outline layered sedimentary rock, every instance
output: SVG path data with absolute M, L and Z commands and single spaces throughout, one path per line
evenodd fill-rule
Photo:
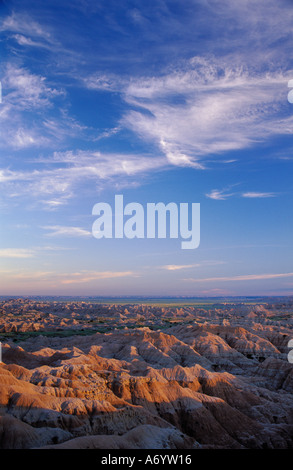
M 0 447 L 5 448 L 168 448 L 172 449 L 217 448 L 293 448 L 293 365 L 288 362 L 286 352 L 291 330 L 283 327 L 278 330 L 272 325 L 258 323 L 246 317 L 243 326 L 222 322 L 189 322 L 155 332 L 148 328 L 125 329 L 83 336 L 75 335 L 61 337 L 47 336 L 31 336 L 20 342 L 9 340 L 2 344 L 3 362 L 0 366 Z M 261 315 L 267 314 L 260 308 Z

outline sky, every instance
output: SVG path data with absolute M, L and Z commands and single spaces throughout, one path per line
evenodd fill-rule
M 293 5 L 291 0 L 109 0 L 48 0 L 44 2 L 32 0 L 1 0 L 0 5 L 0 77 L 2 93 L 0 109 L 0 295 L 159 296 L 222 296 L 293 295 L 293 187 L 293 105 L 288 96 L 293 77 Z M 119 238 L 94 238 L 92 228 L 97 217 L 92 212 L 95 204 L 105 202 L 114 210 L 115 195 L 122 195 L 125 205 L 136 202 L 146 210 L 148 203 L 200 204 L 200 245 L 194 249 L 182 249 L 180 238 Z

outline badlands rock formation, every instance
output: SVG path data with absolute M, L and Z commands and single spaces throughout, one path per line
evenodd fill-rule
M 287 359 L 289 340 L 293 338 L 292 323 L 268 319 L 268 312 L 260 308 L 255 312 L 241 308 L 240 313 L 234 308 L 233 321 L 222 321 L 219 312 L 207 321 L 194 311 L 192 321 L 190 310 L 187 317 L 180 312 L 172 318 L 182 321 L 171 322 L 163 328 L 155 330 L 145 327 L 125 328 L 104 332 L 66 334 L 66 326 L 62 335 L 42 334 L 31 326 L 29 335 L 24 338 L 17 336 L 17 330 L 11 331 L 14 315 L 10 321 L 3 319 L 2 330 L 8 334 L 2 337 L 2 362 L 0 366 L 0 448 L 33 448 L 164 449 L 202 449 L 223 448 L 227 449 L 270 448 L 284 449 L 293 447 L 293 365 Z M 41 319 L 41 313 L 35 310 L 42 331 L 48 331 Z M 62 316 L 64 322 L 75 317 L 70 310 Z M 18 318 L 25 328 L 26 319 L 23 311 Z M 89 314 L 88 325 L 98 318 Z

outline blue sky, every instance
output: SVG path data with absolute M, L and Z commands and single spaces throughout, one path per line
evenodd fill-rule
M 293 104 L 288 102 L 288 81 L 293 78 L 292 43 L 293 6 L 290 0 L 183 0 L 129 0 L 13 1 L 0 1 L 0 78 L 2 86 L 2 101 L 0 105 L 0 295 L 54 294 L 67 295 L 170 295 L 206 296 L 239 295 L 293 295 L 292 239 Z M 96 239 L 92 236 L 93 206 L 98 202 L 114 203 L 115 194 L 123 194 L 125 202 L 137 202 L 145 206 L 149 202 L 201 203 L 201 243 L 196 250 L 182 250 L 177 239 Z

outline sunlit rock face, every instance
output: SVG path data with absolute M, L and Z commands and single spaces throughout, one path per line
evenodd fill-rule
M 39 309 L 35 313 L 38 317 L 38 328 L 33 322 L 27 323 L 26 308 L 24 313 L 4 319 L 0 328 L 6 332 L 6 337 L 2 338 L 2 363 L 0 367 L 0 448 L 73 448 L 128 449 L 259 448 L 293 448 L 293 365 L 288 360 L 288 342 L 293 336 L 291 321 L 278 325 L 270 312 L 266 308 L 250 309 L 214 309 L 213 314 L 184 309 L 168 310 L 143 307 L 144 318 L 152 318 L 156 331 L 147 326 L 139 327 L 135 322 L 142 322 L 142 310 L 128 305 L 127 310 L 113 305 L 107 312 L 100 307 L 100 317 L 95 310 L 88 306 L 87 311 L 69 308 L 55 311 L 51 318 Z M 103 321 L 107 323 L 107 313 L 124 327 L 96 333 L 91 327 L 103 315 Z M 57 324 L 57 318 L 61 325 L 58 336 L 53 326 Z M 133 328 L 125 325 L 126 319 L 133 322 Z M 80 329 L 73 331 L 75 318 Z M 17 331 L 21 323 L 21 337 Z M 223 322 L 223 310 L 227 315 Z

